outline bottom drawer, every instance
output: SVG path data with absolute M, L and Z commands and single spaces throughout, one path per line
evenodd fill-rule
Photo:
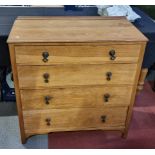
M 108 129 L 116 127 L 124 127 L 127 113 L 128 107 L 116 107 L 114 108 L 83 108 L 63 109 L 58 109 L 44 110 L 28 111 L 24 111 L 24 125 L 26 133 L 43 133 L 55 131 L 65 131 L 82 130 L 86 130 L 91 128 L 96 129 Z

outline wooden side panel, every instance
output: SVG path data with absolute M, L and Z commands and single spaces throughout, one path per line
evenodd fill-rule
M 57 131 L 70 130 L 78 128 L 79 129 L 85 129 L 89 128 L 104 129 L 104 127 L 117 127 L 124 126 L 125 124 L 125 120 L 128 107 L 120 107 L 118 108 L 102 108 L 104 109 L 98 108 L 91 108 L 83 109 L 85 108 L 61 109 L 55 109 L 40 111 L 24 111 L 24 118 L 26 133 L 30 133 L 33 132 L 37 133 L 43 131 L 49 132 L 53 131 Z M 101 117 L 105 117 L 105 121 L 103 123 L 103 118 Z M 50 120 L 48 125 L 46 119 Z
M 140 52 L 140 45 L 137 44 L 133 45 L 135 44 L 131 45 L 118 45 L 92 46 L 16 46 L 15 50 L 16 52 L 16 61 L 18 64 L 33 65 L 42 65 L 61 64 L 103 64 L 108 62 L 111 63 L 134 63 L 138 62 L 138 60 Z M 115 50 L 115 58 L 116 59 L 112 60 L 111 59 L 110 53 L 109 55 L 110 50 Z M 43 61 L 43 56 L 42 56 L 44 52 L 48 52 L 49 55 L 46 62 Z
M 128 129 L 130 124 L 131 119 L 133 110 L 133 108 L 135 101 L 136 93 L 139 79 L 141 70 L 142 63 L 144 55 L 146 44 L 147 43 L 142 43 L 141 46 L 141 53 L 139 58 L 138 67 L 136 71 L 135 85 L 134 86 L 132 92 L 132 96 L 130 102 L 130 104 L 127 116 L 126 123 L 126 127 L 124 133 L 121 135 L 125 138 L 126 138 L 128 133 Z
M 19 122 L 20 131 L 21 135 L 21 139 L 22 143 L 25 143 L 26 139 L 24 128 L 23 116 L 22 107 L 20 95 L 20 93 L 18 81 L 17 71 L 15 57 L 14 45 L 13 44 L 9 44 L 9 47 L 11 62 L 13 74 L 14 83 L 15 87 L 16 101 L 18 114 Z
M 74 108 L 79 107 L 84 108 L 93 107 L 97 107 L 108 106 L 106 107 L 113 106 L 127 106 L 130 104 L 130 100 L 132 91 L 132 86 L 121 86 L 123 87 L 117 86 L 119 87 L 113 86 L 89 86 L 85 87 L 81 87 L 61 88 L 52 89 L 32 90 L 21 90 L 22 106 L 24 111 L 25 110 L 32 110 L 43 109 L 64 108 Z M 104 96 L 105 95 L 106 95 L 107 94 L 111 95 L 110 96 L 106 102 Z M 49 97 L 51 98 L 48 101 L 44 98 L 46 98 Z
M 18 70 L 19 84 L 20 88 L 46 88 L 58 86 L 60 87 L 67 86 L 88 85 L 97 85 L 110 84 L 108 85 L 117 84 L 126 84 L 133 85 L 135 80 L 135 75 L 137 67 L 137 64 L 123 64 L 125 65 L 119 64 L 106 64 L 104 65 L 66 65 L 40 66 L 17 66 Z M 111 80 L 107 80 L 107 75 L 105 75 L 109 72 L 113 73 L 111 74 Z M 49 76 L 47 84 L 45 81 L 44 74 L 48 74 Z

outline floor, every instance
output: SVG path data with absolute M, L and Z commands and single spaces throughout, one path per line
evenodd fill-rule
M 17 112 L 16 103 L 14 102 L 0 102 L 0 116 L 17 116 Z
M 27 148 L 34 149 L 44 149 L 48 148 L 48 135 L 40 135 L 34 136 L 28 139 L 27 143 L 23 145 L 21 144 L 19 135 L 19 131 L 18 120 L 17 116 L 1 116 L 0 119 L 0 149 L 23 149 Z

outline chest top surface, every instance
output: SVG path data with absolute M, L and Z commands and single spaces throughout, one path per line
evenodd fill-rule
M 118 41 L 124 41 L 128 42 L 137 41 L 147 41 L 147 38 L 128 21 L 123 17 L 18 17 L 14 23 L 13 27 L 11 31 L 8 39 L 8 43 L 25 43 L 50 42 L 61 42 L 65 43 L 70 42 L 95 42 Z

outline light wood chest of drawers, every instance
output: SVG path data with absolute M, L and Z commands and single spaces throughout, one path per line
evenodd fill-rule
M 40 134 L 58 131 L 94 130 L 119 130 L 125 138 L 127 133 L 134 103 L 145 47 L 147 40 L 132 24 L 122 17 L 111 17 L 107 18 L 95 17 L 19 17 L 14 24 L 8 39 L 15 86 L 18 112 L 22 143 L 30 136 L 36 134 Z

